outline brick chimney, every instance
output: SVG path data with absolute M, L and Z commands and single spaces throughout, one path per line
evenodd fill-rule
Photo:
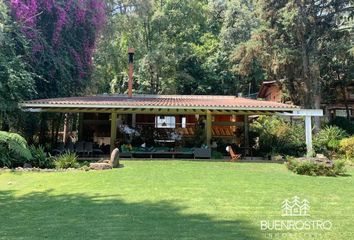
M 128 60 L 129 64 L 128 79 L 129 77 L 128 84 L 128 97 L 131 98 L 132 98 L 133 78 L 134 70 L 133 68 L 135 66 L 133 65 L 134 61 L 134 57 L 135 49 L 133 48 L 128 48 Z

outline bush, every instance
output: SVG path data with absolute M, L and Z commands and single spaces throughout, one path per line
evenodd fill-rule
M 55 160 L 55 164 L 56 168 L 64 169 L 71 168 L 79 168 L 80 166 L 80 165 L 77 161 L 77 157 L 75 153 L 66 152 L 66 153 L 59 155 Z
M 341 140 L 339 146 L 340 144 L 340 151 L 344 154 L 345 154 L 347 160 L 353 159 L 354 157 L 354 136 L 353 136 L 349 138 L 345 138 Z
M 253 137 L 259 137 L 258 145 L 258 149 L 259 153 L 265 156 L 270 154 L 273 155 L 281 155 L 302 156 L 306 153 L 306 149 L 304 129 L 303 125 L 296 124 L 292 124 L 285 122 L 282 118 L 273 116 L 272 117 L 266 116 L 260 116 L 256 121 L 252 123 L 250 127 L 251 133 Z
M 2 167 L 6 166 L 7 167 L 14 167 L 23 166 L 24 162 L 32 159 L 32 156 L 27 144 L 26 140 L 21 136 L 19 134 L 0 131 L 0 166 Z
M 344 130 L 347 134 L 352 135 L 354 134 L 354 124 L 346 118 L 344 117 L 336 117 L 328 123 L 330 124 L 328 125 L 332 126 L 336 126 Z
M 223 159 L 224 157 L 222 153 L 217 151 L 212 151 L 211 158 L 214 159 Z
M 325 154 L 329 157 L 331 157 L 339 151 L 340 141 L 342 139 L 346 137 L 347 136 L 346 132 L 342 129 L 336 126 L 327 126 L 319 131 L 315 136 L 314 139 L 314 148 L 316 152 Z
M 42 146 L 36 147 L 33 145 L 31 145 L 30 148 L 31 153 L 33 157 L 33 159 L 26 162 L 32 165 L 32 167 L 45 168 L 54 168 L 55 166 L 54 161 L 52 157 L 48 157 L 43 147 Z
M 344 175 L 346 171 L 345 165 L 345 161 L 338 161 L 340 160 L 335 161 L 333 165 L 327 165 L 323 163 L 317 163 L 313 161 L 309 160 L 303 160 L 289 159 L 287 163 L 287 168 L 293 172 L 301 175 L 318 176 L 335 176 Z

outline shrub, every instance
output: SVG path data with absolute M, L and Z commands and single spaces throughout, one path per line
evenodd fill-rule
M 292 124 L 285 122 L 282 118 L 273 116 L 272 117 L 266 116 L 260 116 L 256 121 L 252 123 L 250 127 L 251 133 L 253 137 L 259 137 L 258 148 L 259 153 L 263 155 L 269 155 L 267 154 L 275 155 L 277 154 L 282 155 L 301 156 L 305 154 L 306 150 L 305 138 L 304 129 L 303 125 L 296 124 Z
M 61 169 L 74 168 L 79 168 L 80 166 L 80 165 L 77 161 L 77 157 L 75 153 L 67 152 L 58 156 L 55 160 L 55 165 L 56 167 Z
M 336 117 L 328 123 L 330 124 L 328 125 L 332 126 L 336 126 L 344 130 L 347 134 L 352 135 L 354 134 L 354 124 L 346 118 L 344 117 Z
M 287 163 L 287 168 L 295 173 L 302 175 L 317 176 L 337 176 L 345 174 L 346 170 L 344 161 L 334 161 L 333 165 L 327 165 L 323 163 L 317 163 L 313 161 L 309 160 L 303 160 L 289 159 Z
M 335 153 L 339 152 L 340 140 L 346 137 L 347 136 L 346 132 L 342 129 L 336 126 L 327 126 L 319 131 L 315 136 L 314 139 L 314 147 L 316 152 L 325 154 L 329 157 L 332 157 Z
M 24 162 L 32 159 L 32 156 L 27 144 L 26 140 L 21 136 L 19 134 L 0 131 L 0 166 L 13 167 L 23 166 Z
M 344 154 L 345 154 L 347 160 L 352 159 L 354 158 L 354 136 L 353 136 L 349 138 L 345 138 L 341 140 L 339 146 L 340 144 L 340 151 Z
M 212 151 L 211 158 L 214 159 L 223 159 L 223 157 L 224 157 L 222 153 L 217 151 Z
M 33 159 L 26 162 L 32 165 L 32 167 L 45 168 L 54 168 L 55 166 L 54 161 L 52 157 L 48 157 L 43 147 L 42 146 L 36 147 L 33 145 L 31 145 L 30 148 L 31 153 L 33 157 Z

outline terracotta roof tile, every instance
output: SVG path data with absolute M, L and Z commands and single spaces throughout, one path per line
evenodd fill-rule
M 98 96 L 75 97 L 43 99 L 27 101 L 22 104 L 22 107 L 26 108 L 39 107 L 61 107 L 86 107 L 105 108 L 109 107 L 116 108 L 145 108 L 150 107 L 152 108 L 167 107 L 175 108 L 218 109 L 218 108 L 235 110 L 240 109 L 258 109 L 262 108 L 267 109 L 294 109 L 298 108 L 297 106 L 267 101 L 256 100 L 230 96 L 205 96 L 203 95 L 199 96 L 195 95 L 191 96 L 183 95 L 135 95 L 131 98 L 128 98 L 127 95 L 96 95 Z

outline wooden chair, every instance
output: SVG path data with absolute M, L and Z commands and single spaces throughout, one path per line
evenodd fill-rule
M 242 155 L 240 154 L 235 153 L 230 145 L 229 147 L 228 145 L 228 151 L 230 155 L 231 159 L 230 160 L 231 162 L 235 162 L 240 159 Z

